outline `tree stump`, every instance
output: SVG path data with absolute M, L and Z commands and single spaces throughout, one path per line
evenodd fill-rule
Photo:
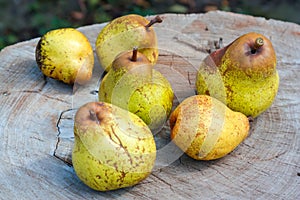
M 204 14 L 191 14 L 187 15 L 171 14 L 162 14 L 163 23 L 155 25 L 160 52 L 157 67 L 171 83 L 175 93 L 174 107 L 185 98 L 194 94 L 194 86 L 197 69 L 201 61 L 207 56 L 208 52 L 218 47 L 220 38 L 225 46 L 242 34 L 253 31 L 259 32 L 270 38 L 277 53 L 277 67 L 280 77 L 280 87 L 275 101 L 269 109 L 253 121 L 251 125 L 250 136 L 231 153 L 224 158 L 212 161 L 196 161 L 183 154 L 170 140 L 170 131 L 167 125 L 155 135 L 158 149 L 157 165 L 149 177 L 134 187 L 106 192 L 94 191 L 83 184 L 77 177 L 72 167 L 71 152 L 73 141 L 73 118 L 78 107 L 89 101 L 97 101 L 97 93 L 100 77 L 103 72 L 96 59 L 92 81 L 87 85 L 74 88 L 55 80 L 43 77 L 35 62 L 35 48 L 39 38 L 9 46 L 0 52 L 0 106 L 2 119 L 0 123 L 0 154 L 1 158 L 0 171 L 0 198 L 7 199 L 101 199 L 107 198 L 128 199 L 269 199 L 300 199 L 300 193 L 300 81 L 300 26 L 292 23 L 219 11 L 215 11 Z M 97 24 L 79 28 L 88 38 L 95 49 L 95 41 L 98 34 L 105 24 Z

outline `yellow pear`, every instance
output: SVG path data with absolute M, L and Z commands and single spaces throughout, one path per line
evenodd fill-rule
M 79 108 L 75 116 L 74 129 L 75 141 L 72 154 L 72 161 L 74 169 L 78 177 L 88 186 L 95 190 L 104 191 L 112 190 L 135 185 L 149 176 L 154 165 L 156 157 L 156 145 L 152 134 L 148 127 L 140 118 L 133 114 L 116 106 L 102 102 L 89 102 Z
M 99 88 L 99 101 L 108 102 L 130 111 L 140 117 L 150 128 L 154 132 L 159 130 L 168 118 L 172 107 L 174 94 L 171 86 L 167 79 L 159 72 L 152 68 L 152 64 L 148 60 L 143 54 L 134 49 L 135 50 L 121 53 L 114 61 L 111 68 L 102 81 Z
M 108 72 L 112 63 L 116 56 L 125 51 L 130 50 L 135 47 L 139 47 L 139 51 L 145 55 L 152 64 L 155 64 L 158 58 L 157 36 L 152 26 L 155 23 L 159 23 L 163 21 L 158 15 L 150 21 L 144 17 L 139 15 L 134 14 L 131 14 L 116 18 L 106 25 L 100 32 L 96 40 L 96 52 L 100 63 L 103 68 Z
M 187 98 L 174 110 L 170 116 L 171 138 L 173 142 L 189 156 L 198 160 L 211 160 L 223 157 L 232 151 L 248 136 L 249 128 L 249 120 L 245 115 L 239 112 L 234 112 L 217 99 L 207 95 L 196 95 Z
M 47 32 L 46 34 L 41 37 L 36 47 L 35 55 L 37 64 L 40 69 L 45 76 L 56 79 L 68 84 L 74 84 L 75 82 L 79 84 L 84 84 L 88 82 L 91 78 L 94 65 L 94 59 L 93 50 L 87 38 L 82 33 L 75 29 L 71 28 L 62 28 Z

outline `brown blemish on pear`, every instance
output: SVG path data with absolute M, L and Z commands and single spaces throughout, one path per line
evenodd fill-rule
M 99 125 L 101 121 L 108 117 L 107 114 L 107 113 L 111 112 L 109 107 L 105 106 L 106 105 L 101 102 L 95 102 L 92 104 L 88 104 L 84 107 L 81 108 L 81 111 L 79 115 L 77 115 L 74 122 L 82 125 L 82 127 L 95 125 L 95 124 Z

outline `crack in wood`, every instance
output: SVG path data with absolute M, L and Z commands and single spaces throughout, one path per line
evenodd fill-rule
M 43 142 L 44 142 L 44 140 L 35 136 L 31 136 L 30 138 Z
M 94 95 L 98 95 L 99 91 L 97 90 L 93 90 L 89 92 L 91 93 L 90 94 Z
M 7 92 L 10 94 L 13 92 L 20 93 L 29 93 L 38 94 L 48 99 L 50 99 L 61 102 L 68 104 L 69 104 L 69 102 L 65 100 L 55 97 L 50 96 L 43 93 L 42 94 L 40 89 L 36 90 L 29 90 L 13 91 L 4 91 Z
M 165 57 L 170 57 L 170 55 L 173 60 L 175 59 L 173 58 L 181 58 L 185 60 L 188 60 L 188 58 L 196 58 L 193 56 L 183 56 L 176 54 L 172 53 L 168 53 L 164 52 L 166 53 L 159 53 L 159 56 L 160 58 Z M 159 61 L 158 62 L 159 64 Z
M 209 54 L 216 50 L 224 47 L 223 42 L 223 38 L 221 37 L 220 36 L 219 40 L 209 40 L 207 46 L 201 46 L 193 44 L 189 42 L 188 41 L 188 40 L 181 39 L 180 37 L 176 36 L 173 38 L 178 42 L 186 45 L 191 47 L 197 51 L 204 52 L 202 53 L 207 53 Z
M 268 158 L 261 159 L 261 158 L 254 159 L 254 160 L 263 161 L 268 161 L 278 158 L 287 153 L 287 149 L 286 151 L 280 152 Z
M 4 96 L 9 96 L 11 93 L 8 91 L 4 91 L 0 93 Z
M 132 190 L 128 188 L 124 188 L 124 190 L 130 193 L 136 197 L 139 197 L 143 199 L 147 199 L 151 200 L 153 198 L 151 198 L 146 195 L 144 194 L 146 193 L 142 193 L 135 190 L 136 191 L 132 191 Z
M 170 187 L 168 188 L 170 188 L 173 193 L 174 191 L 172 184 L 168 183 L 168 182 L 161 178 L 157 175 L 154 173 L 150 174 L 155 177 L 157 179 L 162 182 L 166 185 Z
M 188 165 L 183 162 L 182 165 L 188 168 L 189 169 L 195 170 L 201 172 L 202 175 L 203 172 L 204 171 L 198 168 L 193 165 Z
M 230 177 L 229 177 L 225 175 L 218 169 L 213 165 L 211 165 L 210 168 L 214 170 L 220 175 L 230 182 L 230 183 L 235 184 Z M 240 186 L 239 189 L 241 192 L 246 193 L 244 189 Z M 220 167 L 222 167 L 221 165 Z
M 56 155 L 56 154 L 60 140 L 60 137 L 57 137 L 57 141 L 55 145 L 55 150 L 54 148 L 53 156 L 59 159 L 60 160 L 65 161 L 63 159 Z M 59 132 L 58 136 L 60 134 Z
M 175 36 L 174 39 L 179 43 L 185 44 L 186 45 L 196 50 L 197 51 L 203 52 L 204 53 L 208 53 L 208 49 L 207 48 L 202 46 L 198 46 L 187 41 L 180 38 L 181 37 Z
M 188 75 L 188 79 L 189 85 L 192 85 L 192 82 L 190 76 L 190 72 L 188 70 L 188 74 L 186 75 Z
M 173 53 L 171 56 L 171 60 L 169 66 L 171 69 L 173 66 L 173 64 L 175 55 Z M 178 55 L 178 57 L 179 57 L 179 56 Z
M 68 117 L 67 118 L 63 118 L 63 115 L 67 112 L 69 112 L 75 109 L 70 108 L 72 109 L 68 109 L 61 112 L 57 121 L 56 126 L 58 133 L 56 137 L 57 139 L 54 151 L 53 152 L 53 156 L 67 164 L 67 165 L 71 166 L 73 165 L 71 160 L 67 158 L 62 157 L 57 154 L 57 149 L 58 151 L 59 144 L 61 141 L 61 136 L 60 138 L 61 133 L 60 124 L 62 119 L 72 119 Z

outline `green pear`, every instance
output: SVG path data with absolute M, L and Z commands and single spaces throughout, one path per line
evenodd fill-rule
M 99 88 L 99 101 L 102 101 L 111 103 L 129 111 L 139 116 L 150 128 L 154 132 L 161 128 L 167 119 L 171 111 L 172 107 L 174 94 L 171 86 L 167 79 L 159 72 L 154 69 L 152 65 L 143 54 L 134 49 L 135 50 L 121 53 L 114 61 L 110 70 L 105 76 L 102 81 Z
M 233 110 L 241 112 L 248 116 L 255 118 L 271 106 L 277 94 L 279 85 L 279 76 L 276 67 L 276 55 L 274 49 L 270 40 L 263 35 L 255 32 L 251 32 L 241 36 L 225 47 L 219 49 L 207 56 L 201 64 L 196 79 L 196 85 L 197 93 L 210 95 L 220 100 Z
M 134 14 L 131 14 L 116 18 L 109 23 L 100 31 L 96 40 L 96 51 L 98 59 L 101 65 L 105 71 L 109 71 L 112 63 L 116 56 L 125 51 L 131 50 L 133 48 L 137 46 L 139 47 L 139 51 L 145 55 L 149 60 L 153 64 L 155 64 L 158 58 L 157 36 L 152 26 L 153 24 L 162 22 L 162 20 L 158 15 L 150 21 L 142 16 Z
M 36 47 L 35 55 L 37 64 L 40 69 L 45 76 L 62 81 L 68 84 L 75 84 L 73 83 L 83 84 L 87 83 L 91 78 L 94 65 L 94 56 L 92 47 L 86 36 L 77 30 L 72 28 L 63 28 L 50 31 L 41 37 Z
M 170 117 L 171 138 L 173 142 L 189 156 L 197 160 L 212 160 L 224 157 L 231 152 L 248 136 L 249 130 L 249 119 L 242 113 L 233 111 L 220 101 L 208 95 L 195 95 L 185 99 L 172 113 Z
M 74 129 L 75 141 L 72 153 L 72 161 L 74 169 L 78 177 L 88 186 L 95 190 L 105 191 L 118 189 L 135 185 L 149 176 L 154 165 L 156 157 L 156 145 L 152 133 L 146 124 L 137 116 L 116 106 L 102 102 L 89 102 L 79 108 L 75 116 L 74 125 Z

